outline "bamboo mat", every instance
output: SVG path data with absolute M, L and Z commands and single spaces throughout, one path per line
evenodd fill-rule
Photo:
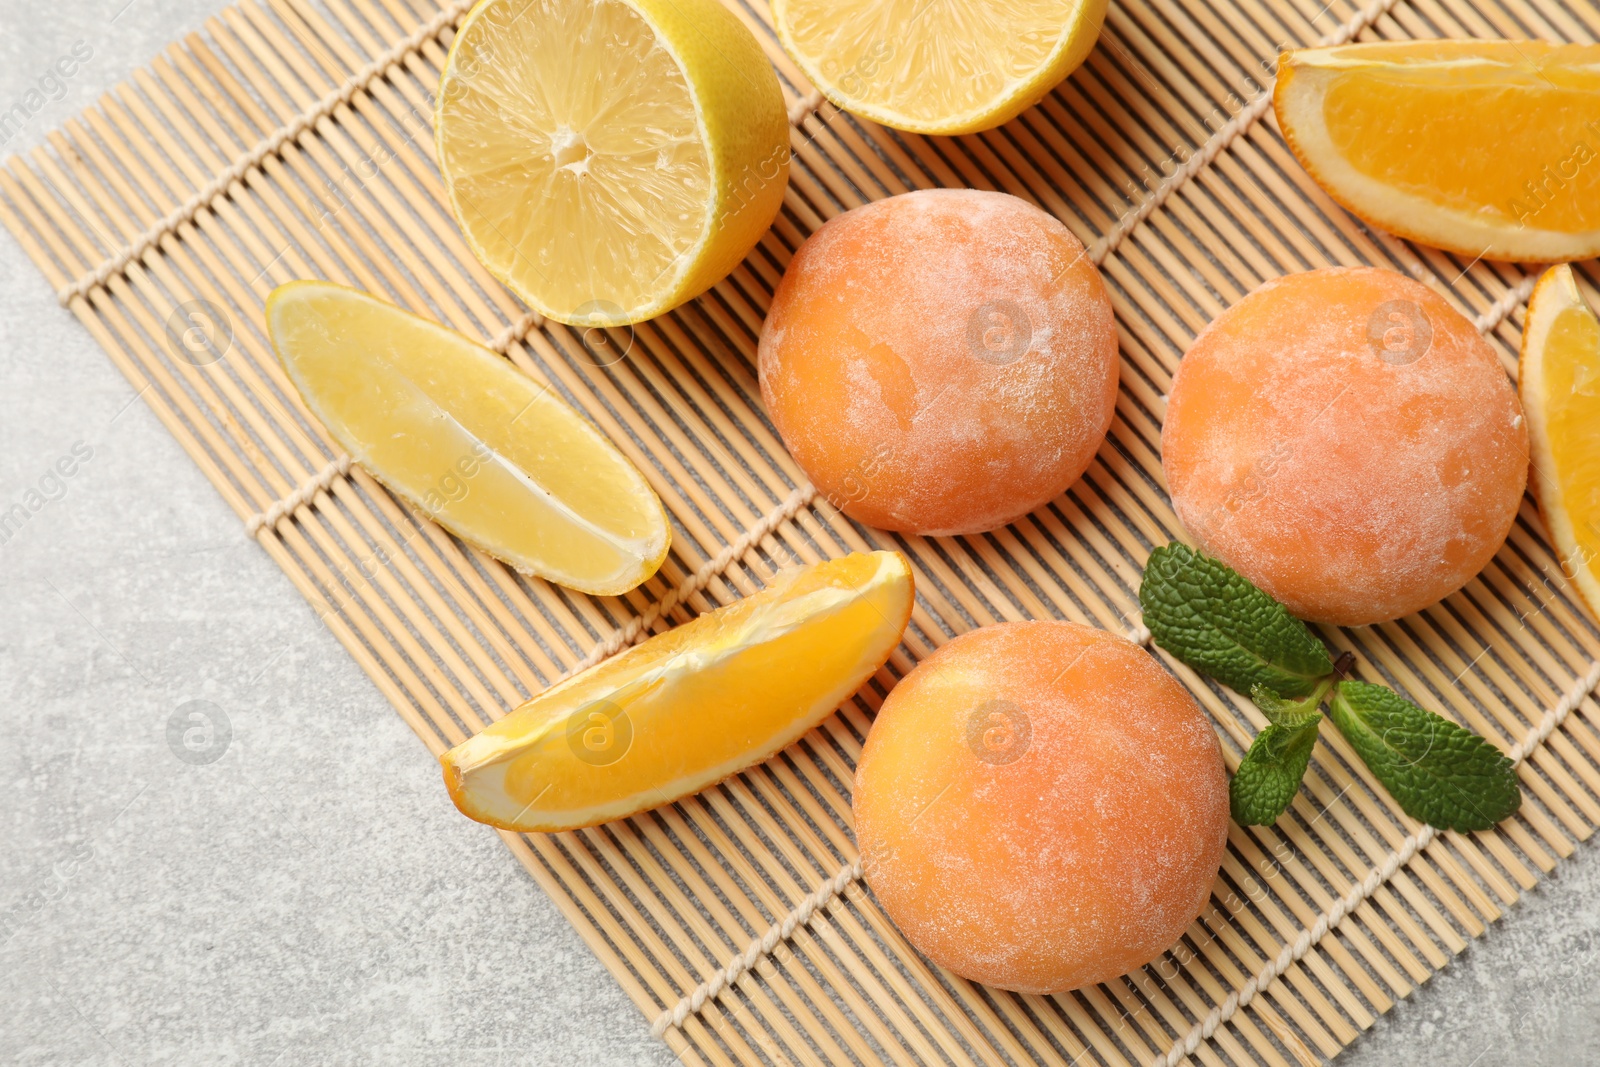
M 914 561 L 918 598 L 904 644 L 868 687 L 819 728 L 769 763 L 674 806 L 576 834 L 502 836 L 685 1063 L 1312 1064 L 1334 1054 L 1462 949 L 1600 822 L 1600 635 L 1561 575 L 1531 501 L 1488 570 L 1441 606 L 1387 625 L 1321 634 L 1361 668 L 1522 754 L 1523 811 L 1490 833 L 1434 835 L 1405 818 L 1334 731 L 1326 731 L 1299 799 L 1274 828 L 1233 830 L 1211 904 L 1178 945 L 1150 966 L 1109 984 L 1057 997 L 1019 996 L 970 984 L 923 962 L 892 927 L 858 877 L 849 803 L 853 768 L 874 711 L 897 678 L 950 636 L 999 619 L 1064 618 L 1135 633 L 1138 577 L 1149 549 L 1178 536 L 1157 457 L 1164 396 L 1181 352 L 1210 317 L 1270 276 L 1324 265 L 1370 263 L 1410 272 L 1476 318 L 1512 373 L 1529 274 L 1513 266 L 1468 262 L 1364 229 L 1313 186 L 1286 149 L 1265 101 L 1277 47 L 1321 41 L 1439 36 L 1597 38 L 1600 12 L 1547 0 L 1333 0 L 1114 0 L 1102 39 L 1085 66 L 1037 107 L 997 131 L 952 140 L 898 135 L 823 104 L 778 47 L 762 0 L 728 0 L 767 48 L 791 103 L 793 174 L 777 224 L 734 275 L 688 307 L 630 330 L 576 331 L 529 315 L 470 257 L 446 209 L 432 153 L 429 101 L 461 5 L 404 0 L 246 0 L 213 19 L 0 174 L 0 217 L 76 315 L 418 735 L 438 753 L 581 663 L 760 588 L 778 567 L 870 548 L 897 547 Z M 1001 188 L 1055 213 L 1091 247 L 1113 296 L 1124 363 L 1116 419 L 1093 467 L 1069 493 L 1019 523 L 983 536 L 921 540 L 854 526 L 808 487 L 761 412 L 753 358 L 763 311 L 794 248 L 826 219 L 870 199 L 929 186 Z M 675 522 L 673 553 L 655 579 L 623 598 L 590 598 L 518 576 L 424 521 L 341 455 L 285 382 L 262 331 L 262 302 L 273 285 L 319 276 L 365 288 L 485 340 L 590 416 L 649 476 Z M 1231 770 L 1263 721 L 1250 705 L 1162 656 L 1213 717 Z

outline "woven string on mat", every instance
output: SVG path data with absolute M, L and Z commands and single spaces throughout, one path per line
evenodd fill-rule
M 1242 989 L 1231 994 L 1152 1067 L 1175 1067 L 1294 962 L 1298 961 L 1320 940 L 1432 841 L 1437 831 L 1425 825 L 1409 837 L 1345 897 L 1340 899 L 1254 976 Z M 859 859 L 820 886 L 730 962 L 656 1018 L 651 1030 L 657 1037 L 699 1010 L 796 930 L 810 921 L 862 874 Z M 1600 683 L 1600 661 L 1595 662 L 1586 676 L 1544 716 L 1539 725 L 1507 756 L 1519 764 L 1563 722 L 1572 709 Z M 1488 333 L 1500 325 L 1531 293 L 1537 277 L 1530 273 L 1474 320 L 1478 331 Z M 1140 622 L 1125 635 L 1141 646 L 1151 640 L 1151 631 Z M 1235 139 L 1243 130 L 1221 131 L 1216 136 Z M 1124 234 L 1109 242 L 1103 255 L 1115 249 Z
M 58 302 L 64 306 L 99 286 L 156 246 L 167 236 L 195 217 L 255 167 L 352 100 L 395 66 L 463 17 L 478 0 L 457 0 L 401 41 L 349 77 L 344 83 L 254 146 L 210 182 L 98 267 L 58 291 Z
M 1338 928 L 1345 918 L 1386 883 L 1439 834 L 1433 827 L 1424 825 L 1407 837 L 1403 843 L 1319 917 L 1312 926 L 1301 931 L 1296 940 L 1285 945 L 1277 957 L 1260 969 L 1241 989 L 1233 992 L 1154 1063 L 1151 1067 L 1176 1067 L 1185 1057 L 1192 1054 L 1224 1024 L 1330 932 Z M 1600 684 L 1600 660 L 1596 660 L 1582 678 L 1543 717 L 1537 726 L 1507 756 L 1519 765 L 1563 723 L 1571 711 Z
M 1433 827 L 1424 825 L 1407 837 L 1399 846 L 1289 943 L 1239 990 L 1231 993 L 1151 1067 L 1175 1067 L 1291 966 L 1299 960 L 1439 835 Z M 651 1033 L 659 1038 L 671 1027 L 679 1026 L 755 966 L 793 933 L 821 914 L 863 874 L 859 857 L 817 888 L 717 972 L 655 1018 Z M 1600 684 L 1600 661 L 1594 661 L 1586 675 L 1579 680 L 1507 756 L 1519 765 L 1563 723 L 1573 709 Z M 1149 631 L 1141 627 L 1130 634 L 1130 639 L 1148 641 Z

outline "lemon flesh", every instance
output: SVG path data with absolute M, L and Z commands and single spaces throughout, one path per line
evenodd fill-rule
M 383 483 L 449 530 L 521 571 L 591 594 L 619 594 L 637 586 L 657 570 L 668 549 L 670 534 L 664 509 L 639 470 L 549 388 L 530 379 L 493 352 L 452 331 L 355 290 L 324 282 L 298 281 L 274 289 L 266 303 L 267 326 L 278 357 L 308 406 L 349 454 Z
M 1361 44 L 1286 52 L 1282 58 L 1273 102 L 1286 139 L 1306 170 L 1340 204 L 1374 225 L 1422 243 L 1475 257 L 1546 262 L 1600 255 L 1600 46 L 1524 41 L 1429 41 Z
M 1565 574 L 1574 581 L 1593 611 L 1600 612 L 1600 431 L 1600 322 L 1582 297 L 1570 268 L 1562 264 L 1547 271 L 1535 288 L 1527 312 L 1519 373 L 1519 389 L 1527 418 L 1536 495 Z
M 817 725 L 881 667 L 901 638 L 912 607 L 913 585 L 908 563 L 898 552 L 861 553 L 781 573 L 761 592 L 665 632 L 544 692 L 441 757 L 447 787 L 461 812 L 478 821 L 513 830 L 557 831 L 603 822 L 674 801 L 771 756 Z
M 716 0 L 484 0 L 467 15 L 450 50 L 435 105 L 438 158 L 452 208 L 474 254 L 521 299 L 548 316 L 577 325 L 618 325 L 648 318 L 697 295 L 734 268 L 766 230 L 781 203 L 788 165 L 788 123 L 775 74 L 751 34 Z
M 925 134 L 967 134 L 1001 125 L 1035 103 L 1084 61 L 1098 36 L 1107 6 L 1102 0 L 774 0 L 773 13 L 781 42 L 812 82 L 837 106 L 890 127 Z

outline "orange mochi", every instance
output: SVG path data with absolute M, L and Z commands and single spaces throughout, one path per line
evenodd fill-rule
M 1173 379 L 1162 437 L 1163 465 L 1176 514 L 1195 542 L 1306 619 L 1349 626 L 1382 622 L 1425 608 L 1462 587 L 1486 565 L 1511 530 L 1526 485 L 1529 445 L 1520 403 L 1498 357 L 1473 324 L 1429 288 L 1398 273 L 1371 268 L 1336 268 L 1289 275 L 1266 283 L 1223 313 L 1194 340 Z
M 799 247 L 775 294 L 759 343 L 760 384 L 765 405 L 789 451 L 825 497 L 851 517 L 874 527 L 926 535 L 972 533 L 999 527 L 1039 507 L 1067 489 L 1087 468 L 1110 425 L 1118 383 L 1117 345 L 1109 295 L 1079 240 L 1056 219 L 1014 196 L 974 190 L 925 190 L 890 197 L 844 213 L 827 223 Z
M 1148 963 L 1174 944 L 1202 910 L 1220 868 L 1229 820 L 1228 784 L 1216 735 L 1190 694 L 1143 649 L 1114 634 L 1067 622 L 1032 621 L 988 626 L 955 638 L 915 668 L 891 691 L 872 726 L 857 771 L 853 806 L 866 882 L 895 924 L 929 960 L 975 982 L 1028 993 L 1049 994 L 1103 982 Z

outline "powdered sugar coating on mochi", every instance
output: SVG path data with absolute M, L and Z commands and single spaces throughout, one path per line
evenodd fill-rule
M 853 517 L 878 527 L 928 534 L 974 532 L 1001 526 L 1056 497 L 1084 472 L 1103 438 L 1115 406 L 1118 366 L 1110 298 L 1081 244 L 1059 221 L 1012 195 L 970 190 L 924 190 L 877 201 L 830 220 L 799 248 L 774 297 L 758 348 L 763 399 L 789 451 L 826 497 Z
M 1217 318 L 1191 345 L 1173 381 L 1162 438 L 1163 463 L 1177 516 L 1201 549 L 1225 562 L 1305 618 L 1351 626 L 1389 620 L 1431 605 L 1458 589 L 1479 572 L 1506 539 L 1525 488 L 1529 450 L 1519 402 L 1500 362 L 1474 325 L 1430 289 L 1397 273 L 1369 268 L 1337 268 L 1286 276 L 1266 283 Z
M 874 723 L 858 767 L 854 803 L 857 837 L 867 881 L 885 910 L 913 944 L 935 962 L 975 981 L 1024 992 L 1052 993 L 1106 981 L 1148 962 L 1173 945 L 1205 905 L 1225 848 L 1228 816 L 1226 775 L 1215 733 L 1189 694 L 1140 647 L 1106 632 L 1065 622 L 1023 622 L 990 626 L 958 637 L 923 662 L 892 691 Z M 988 714 L 995 702 L 1025 719 L 1026 739 L 998 762 L 972 733 L 971 718 Z

